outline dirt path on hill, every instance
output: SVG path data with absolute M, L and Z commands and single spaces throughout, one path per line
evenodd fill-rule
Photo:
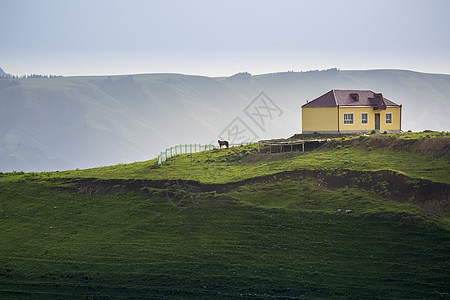
M 437 213 L 450 208 L 449 185 L 444 183 L 438 183 L 421 179 L 413 179 L 401 174 L 391 171 L 363 171 L 345 170 L 333 171 L 311 170 L 295 170 L 281 172 L 276 174 L 246 179 L 241 181 L 222 184 L 203 184 L 196 181 L 182 180 L 102 180 L 90 178 L 82 179 L 75 179 L 71 181 L 75 186 L 74 192 L 84 194 L 99 195 L 105 195 L 117 193 L 140 192 L 148 195 L 159 194 L 163 191 L 174 196 L 185 193 L 202 193 L 214 191 L 219 194 L 227 193 L 245 185 L 271 183 L 284 180 L 311 180 L 319 183 L 325 188 L 329 189 L 350 188 L 354 187 L 374 192 L 385 198 L 402 203 L 409 202 L 412 198 L 412 203 L 420 207 L 427 212 Z

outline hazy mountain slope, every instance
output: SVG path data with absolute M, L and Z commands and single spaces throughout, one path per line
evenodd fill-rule
M 1 112 L 0 143 L 10 150 L 2 152 L 21 156 L 22 160 L 32 165 L 35 157 L 17 153 L 11 150 L 17 145 L 36 147 L 48 156 L 60 158 L 66 162 L 64 166 L 69 165 L 82 168 L 97 165 L 104 165 L 150 158 L 163 149 L 177 143 L 209 143 L 212 139 L 215 128 L 205 129 L 212 126 L 204 116 L 209 115 L 216 119 L 227 119 L 226 114 L 222 114 L 218 104 L 222 103 L 225 107 L 233 104 L 227 99 L 240 100 L 238 95 L 229 96 L 229 89 L 222 83 L 210 78 L 178 75 L 144 76 L 111 78 L 107 77 L 81 77 L 49 79 L 21 79 L 21 85 L 0 89 Z M 0 167 L 3 171 L 23 168 L 16 165 L 13 160 L 7 158 L 1 160 L 8 162 Z
M 382 93 L 388 98 L 403 105 L 403 129 L 421 130 L 425 129 L 448 130 L 450 123 L 447 117 L 450 111 L 450 76 L 419 73 L 397 70 L 351 71 L 328 70 L 296 73 L 292 72 L 260 75 L 241 74 L 226 78 L 214 78 L 173 74 L 150 74 L 146 75 L 48 78 L 36 78 L 20 79 L 20 84 L 7 82 L 0 86 L 0 171 L 82 168 L 149 159 L 154 157 L 167 147 L 177 144 L 215 142 L 219 135 L 226 139 L 230 123 L 238 116 L 241 121 L 240 130 L 246 125 L 253 139 L 279 137 L 285 137 L 301 132 L 301 105 L 332 89 L 370 89 Z M 245 109 L 262 90 L 282 111 L 273 114 L 272 119 L 266 118 L 263 126 L 256 125 L 257 117 L 244 113 Z
M 10 75 L 5 72 L 4 71 L 1 67 L 0 70 L 0 77 L 6 76 Z

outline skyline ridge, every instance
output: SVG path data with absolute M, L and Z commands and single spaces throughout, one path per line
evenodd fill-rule
M 176 72 L 152 72 L 134 73 L 100 74 L 89 74 L 61 75 L 52 73 L 50 74 L 28 73 L 26 74 L 15 74 L 7 73 L 0 65 L 0 76 L 3 70 L 4 75 L 16 77 L 21 78 L 32 75 L 62 77 L 94 77 L 117 76 L 124 76 L 155 75 L 160 75 L 167 74 L 178 75 L 195 76 L 213 78 L 229 78 L 239 74 L 248 74 L 251 76 L 259 76 L 275 74 L 290 73 L 297 73 L 320 72 L 327 71 L 354 72 L 363 71 L 361 72 L 372 71 L 374 72 L 379 71 L 397 71 L 417 73 L 433 75 L 450 75 L 450 73 L 440 73 L 426 72 L 418 70 L 407 69 L 385 68 L 361 69 L 342 69 L 334 67 L 330 68 L 322 69 L 298 70 L 287 70 L 275 71 L 264 73 L 252 73 L 248 71 L 241 71 L 228 75 L 212 76 L 205 74 L 193 73 L 195 74 Z

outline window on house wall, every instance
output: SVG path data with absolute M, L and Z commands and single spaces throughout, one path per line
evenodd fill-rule
M 361 116 L 361 123 L 364 124 L 368 124 L 368 113 L 362 113 Z
M 355 123 L 353 121 L 353 113 L 344 113 L 344 124 L 351 124 Z
M 386 113 L 386 124 L 392 124 L 392 113 Z

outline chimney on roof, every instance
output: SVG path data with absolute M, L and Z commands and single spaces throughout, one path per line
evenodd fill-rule
M 359 101 L 359 94 L 357 93 L 350 93 L 351 98 L 355 101 Z
M 383 98 L 382 93 L 374 93 L 374 97 L 378 99 L 382 99 Z

